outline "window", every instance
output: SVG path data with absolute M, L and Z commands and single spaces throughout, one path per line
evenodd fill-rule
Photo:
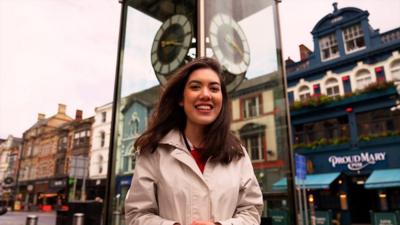
M 104 147 L 105 143 L 105 133 L 106 132 L 102 131 L 100 133 L 100 146 L 103 147 Z
M 67 148 L 67 136 L 64 136 L 60 137 L 60 138 L 58 142 L 58 151 L 61 152 L 65 151 Z
M 264 152 L 265 152 L 266 147 L 264 139 L 265 139 L 265 132 L 266 126 L 262 124 L 253 123 L 249 123 L 245 125 L 239 130 L 240 138 L 241 139 L 243 144 L 246 148 L 248 152 L 251 159 L 251 160 L 256 161 L 264 160 L 265 158 Z
M 311 95 L 310 88 L 307 86 L 303 86 L 299 88 L 299 97 L 300 101 L 303 101 L 311 97 Z
M 103 164 L 104 160 L 102 155 L 99 155 L 98 158 L 98 174 L 102 174 L 103 172 Z
M 359 71 L 356 75 L 356 85 L 357 89 L 363 89 L 368 86 L 368 85 L 372 83 L 372 76 L 370 72 L 367 70 L 366 69 Z
M 248 98 L 244 100 L 244 117 L 247 118 L 255 117 L 259 115 L 260 114 L 260 110 L 259 96 L 255 96 L 257 97 Z
M 55 164 L 56 169 L 55 174 L 58 175 L 63 175 L 64 173 L 64 171 L 65 159 L 61 158 L 63 159 L 57 159 L 56 162 L 56 166 Z
M 264 160 L 264 154 L 263 137 L 264 137 L 263 133 L 260 133 L 256 134 L 243 137 L 243 141 L 246 148 L 252 161 L 257 161 Z
M 339 56 L 338 44 L 337 43 L 336 36 L 333 32 L 333 34 L 331 34 L 321 38 L 319 41 L 320 49 L 321 53 L 321 57 L 322 61 L 323 61 L 335 58 Z
M 365 46 L 363 31 L 360 23 L 355 25 L 351 26 L 344 29 L 343 31 L 343 35 L 345 43 L 345 47 L 346 53 L 350 53 L 355 51 L 363 49 Z
M 337 118 L 304 124 L 294 125 L 294 144 L 312 144 L 316 142 L 326 142 L 326 144 L 333 143 L 346 142 L 350 137 L 349 127 L 348 122 L 348 116 L 342 116 Z
M 128 134 L 131 135 L 135 136 L 135 135 L 139 134 L 139 131 L 140 119 L 137 112 L 133 112 L 130 119 L 129 124 L 128 130 Z
M 327 80 L 325 84 L 326 90 L 326 92 L 327 96 L 334 97 L 339 96 L 340 94 L 338 81 L 335 78 L 331 78 Z
M 106 122 L 106 118 L 107 114 L 106 112 L 102 112 L 101 115 L 101 120 L 104 124 Z
M 393 80 L 398 81 L 400 81 L 400 60 L 395 60 L 397 61 L 394 61 L 391 65 L 390 69 L 392 76 Z
M 81 130 L 83 131 L 79 131 L 75 132 L 74 137 L 74 147 L 78 147 L 83 145 L 87 145 L 89 144 L 90 132 L 89 130 Z
M 27 168 L 25 167 L 20 169 L 19 179 L 21 180 L 25 180 L 27 177 Z
M 132 144 L 128 144 L 126 148 L 124 150 L 123 154 L 122 171 L 126 173 L 126 172 L 130 172 L 134 169 L 134 165 L 133 160 L 134 162 L 134 156 L 135 156 L 133 152 L 133 144 L 131 143 Z
M 131 120 L 130 123 L 130 134 L 133 135 L 138 134 L 139 132 L 139 120 L 136 118 L 135 118 Z
M 390 111 L 390 109 L 380 109 L 376 110 L 357 114 L 356 116 L 358 131 L 360 136 L 374 137 L 385 136 L 396 133 L 399 134 L 400 128 L 400 111 Z

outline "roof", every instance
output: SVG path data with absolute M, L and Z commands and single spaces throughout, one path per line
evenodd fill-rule
M 360 9 L 353 7 L 347 7 L 339 9 L 337 7 L 337 2 L 332 5 L 334 6 L 334 10 L 333 12 L 328 14 L 319 21 L 314 27 L 311 33 L 315 35 L 319 33 L 325 33 L 324 31 L 337 29 L 336 28 L 337 26 L 346 25 L 349 21 L 354 22 L 368 17 L 369 15 L 368 11 L 364 11 Z
M 142 91 L 134 93 L 128 96 L 124 97 L 126 102 L 123 111 L 127 108 L 128 108 L 135 102 L 139 102 L 144 105 L 150 108 L 154 106 L 159 100 L 161 92 L 161 85 L 157 85 Z
M 240 84 L 238 88 L 231 93 L 230 94 L 231 97 L 236 97 L 240 96 L 244 94 L 248 91 L 254 92 L 257 88 L 257 87 L 265 89 L 267 85 L 268 86 L 271 85 L 271 86 L 277 81 L 278 77 L 278 74 L 275 70 L 274 72 L 256 77 L 248 80 L 246 79 Z

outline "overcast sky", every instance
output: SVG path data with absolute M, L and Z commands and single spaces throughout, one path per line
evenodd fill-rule
M 116 61 L 120 6 L 117 0 L 0 0 L 0 138 L 5 138 L 10 134 L 20 137 L 22 133 L 35 123 L 38 113 L 45 113 L 47 117 L 56 113 L 58 103 L 63 103 L 67 105 L 67 113 L 73 117 L 76 109 L 82 109 L 85 117 L 94 115 L 94 108 L 112 101 Z M 313 50 L 312 38 L 310 32 L 317 22 L 324 16 L 333 11 L 332 0 L 282 0 L 280 7 L 283 48 L 285 59 L 289 56 L 295 60 L 299 60 L 298 45 L 302 43 Z M 370 26 L 383 32 L 400 26 L 400 0 L 343 0 L 338 2 L 339 8 L 353 6 L 369 11 Z

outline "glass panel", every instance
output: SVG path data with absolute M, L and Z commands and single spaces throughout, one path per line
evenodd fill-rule
M 228 87 L 232 90 L 231 94 L 233 123 L 231 127 L 246 147 L 253 162 L 253 166 L 260 185 L 267 199 L 272 196 L 281 196 L 266 204 L 264 216 L 269 216 L 268 211 L 279 210 L 288 212 L 287 195 L 277 195 L 276 190 L 273 190 L 273 184 L 285 176 L 289 165 L 287 156 L 289 149 L 287 131 L 285 97 L 277 53 L 278 46 L 276 40 L 279 36 L 276 30 L 274 5 L 273 1 L 264 1 L 253 1 L 251 5 L 244 1 L 206 1 L 205 20 L 207 55 L 218 59 L 225 69 L 225 73 L 231 83 Z M 286 190 L 282 192 L 287 194 Z
M 288 194 L 291 188 L 283 190 L 274 190 L 272 185 L 290 173 L 287 115 L 285 94 L 280 55 L 277 28 L 275 1 L 263 0 L 253 1 L 251 5 L 244 1 L 204 1 L 204 11 L 205 15 L 199 14 L 198 4 L 203 1 L 178 0 L 172 1 L 124 1 L 126 17 L 123 16 L 122 41 L 120 52 L 119 79 L 116 103 L 115 127 L 113 134 L 113 158 L 109 160 L 112 166 L 108 199 L 107 224 L 124 224 L 124 201 L 134 173 L 135 159 L 133 152 L 133 145 L 139 136 L 147 129 L 150 117 L 158 100 L 162 88 L 159 84 L 164 84 L 177 69 L 193 59 L 199 51 L 197 47 L 204 44 L 206 55 L 217 59 L 223 67 L 231 102 L 233 122 L 230 128 L 242 141 L 253 161 L 255 173 L 265 198 L 265 208 L 263 217 L 271 216 L 270 210 L 281 211 L 289 217 L 294 213 L 288 209 L 294 204 Z M 199 26 L 204 26 L 204 33 L 199 31 Z M 205 43 L 199 43 L 203 39 Z

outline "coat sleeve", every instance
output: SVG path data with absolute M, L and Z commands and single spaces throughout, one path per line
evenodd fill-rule
M 140 153 L 142 154 L 137 154 L 134 174 L 131 185 L 126 197 L 125 204 L 125 217 L 127 225 L 172 225 L 178 222 L 165 219 L 159 216 L 158 213 L 157 188 L 157 180 L 156 171 L 157 165 L 155 159 L 156 153 L 150 154 Z
M 259 225 L 261 220 L 261 216 L 263 209 L 263 200 L 262 193 L 257 180 L 255 176 L 251 161 L 248 155 L 246 150 L 244 150 L 245 156 L 244 156 L 241 170 L 241 186 L 239 192 L 239 196 L 238 201 L 235 212 L 232 218 L 227 220 L 221 221 L 217 221 L 222 225 Z

